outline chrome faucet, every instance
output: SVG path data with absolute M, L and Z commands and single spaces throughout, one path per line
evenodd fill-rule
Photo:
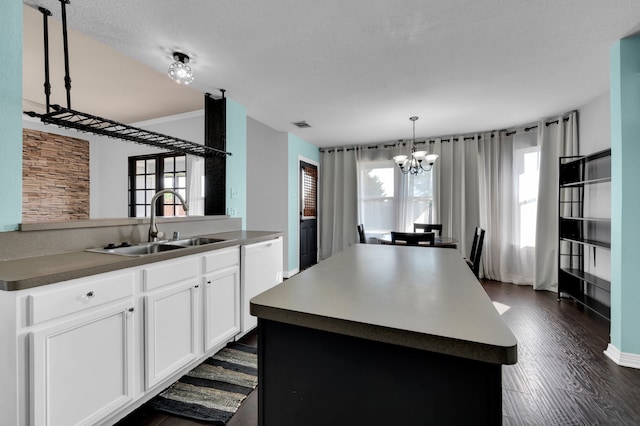
M 185 212 L 189 209 L 188 205 L 180 194 L 173 190 L 169 189 L 165 189 L 159 191 L 153 196 L 150 204 L 151 206 L 151 211 L 149 232 L 148 239 L 149 242 L 157 241 L 158 239 L 159 232 L 156 221 L 156 217 L 155 213 L 157 200 L 161 195 L 166 193 L 170 193 L 177 197 L 181 203 L 183 208 Z

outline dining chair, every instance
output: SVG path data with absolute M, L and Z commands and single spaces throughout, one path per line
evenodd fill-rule
M 368 242 L 366 240 L 366 236 L 363 224 L 359 224 L 358 226 L 357 224 L 357 229 L 359 236 L 359 242 L 364 244 L 364 243 Z
M 429 232 L 438 231 L 438 235 L 442 237 L 442 233 L 443 225 L 441 224 L 429 224 L 415 223 L 413 224 L 414 228 L 414 233 L 418 232 L 420 230 L 424 232 Z
M 432 232 L 415 233 L 397 232 L 391 232 L 391 236 L 392 244 L 404 243 L 406 245 L 417 246 L 421 242 L 426 242 L 431 245 L 434 245 L 435 239 L 435 234 Z
M 469 258 L 465 258 L 466 262 L 473 272 L 476 277 L 479 278 L 479 272 L 480 262 L 483 245 L 484 238 L 485 234 L 485 230 L 479 227 L 476 227 L 473 241 Z

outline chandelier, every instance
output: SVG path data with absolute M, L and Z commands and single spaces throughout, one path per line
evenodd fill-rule
M 430 171 L 438 156 L 437 154 L 430 154 L 426 151 L 417 151 L 415 144 L 416 144 L 415 137 L 415 122 L 420 117 L 414 116 L 409 118 L 413 123 L 413 137 L 410 155 L 398 155 L 393 157 L 393 159 L 400 168 L 403 174 L 409 174 L 416 175 L 421 173 L 424 171 Z

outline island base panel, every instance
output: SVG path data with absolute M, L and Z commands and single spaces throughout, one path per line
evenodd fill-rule
M 409 425 L 440 424 L 502 424 L 501 365 L 482 362 L 342 335 L 259 318 L 258 334 L 259 366 L 259 425 L 264 426 L 351 424 L 384 425 L 397 424 Z

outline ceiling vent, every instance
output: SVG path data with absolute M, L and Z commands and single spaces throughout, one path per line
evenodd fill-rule
M 291 123 L 299 128 L 310 128 L 311 126 L 305 121 L 300 121 L 296 122 Z

